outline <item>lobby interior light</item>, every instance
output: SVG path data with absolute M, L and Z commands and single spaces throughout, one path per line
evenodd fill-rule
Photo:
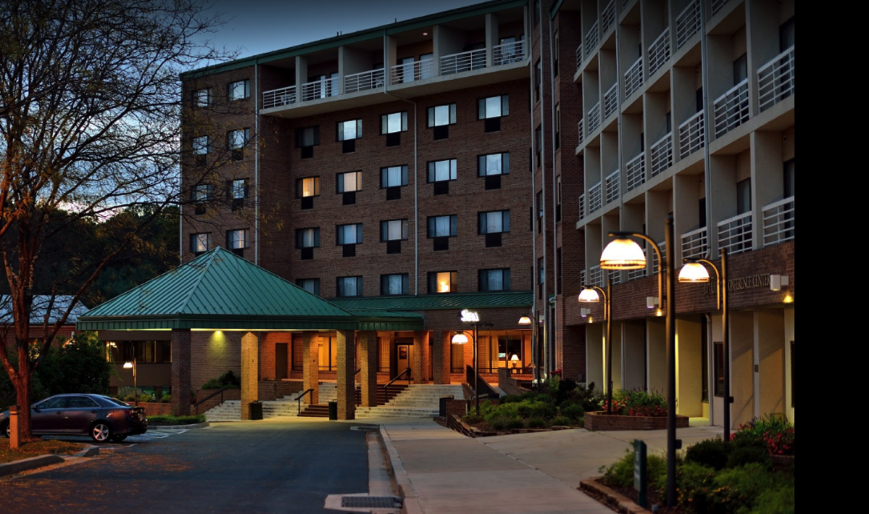
M 678 281 L 681 283 L 707 283 L 710 279 L 709 273 L 704 265 L 698 262 L 686 262 L 680 270 L 678 277 Z
M 581 292 L 578 297 L 578 301 L 585 303 L 595 303 L 600 301 L 600 296 L 594 288 L 590 287 L 585 287 Z
M 613 240 L 605 247 L 601 255 L 600 262 L 601 269 L 610 270 L 629 270 L 642 269 L 646 267 L 646 258 L 642 248 L 634 241 L 625 237 L 621 237 Z
M 530 325 L 532 324 L 532 320 L 527 316 L 521 316 L 518 322 L 519 325 Z
M 453 336 L 451 340 L 452 344 L 467 344 L 469 341 L 468 336 L 463 333 L 458 333 Z
M 128 361 L 124 363 L 123 368 L 126 369 L 132 369 L 133 367 L 133 363 L 130 361 Z

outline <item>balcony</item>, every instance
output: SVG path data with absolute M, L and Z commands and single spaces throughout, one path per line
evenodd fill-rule
M 776 57 L 758 70 L 759 107 L 762 112 L 788 97 L 794 94 L 794 48 L 793 46 Z
M 578 144 L 580 145 L 582 144 L 584 139 L 583 124 L 583 119 L 580 119 L 577 124 L 578 134 Z
M 601 120 L 600 102 L 597 102 L 588 112 L 588 116 L 589 121 L 588 128 L 589 133 L 593 132 L 600 126 Z
M 681 236 L 681 241 L 682 257 L 687 259 L 690 258 L 706 258 L 708 250 L 708 232 L 707 227 L 701 227 L 692 231 L 686 233 Z
M 599 264 L 594 266 L 593 266 L 588 269 L 587 280 L 586 285 L 596 285 L 600 287 L 604 287 L 603 280 L 603 271 Z
M 762 211 L 763 221 L 763 245 L 766 246 L 775 244 L 794 239 L 794 197 L 792 196 L 768 205 L 764 207 Z
M 652 75 L 668 61 L 671 55 L 670 34 L 669 26 L 650 44 L 648 52 L 649 54 L 649 74 Z
M 643 75 L 642 56 L 630 66 L 630 67 L 625 74 L 625 78 L 626 98 L 629 97 L 643 85 Z
M 383 86 L 384 76 L 384 68 L 367 71 L 346 76 L 344 82 L 344 93 L 348 94 L 368 90 L 379 88 Z
M 705 143 L 704 132 L 704 111 L 699 111 L 679 126 L 680 156 L 681 160 L 703 147 Z
M 642 185 L 645 181 L 645 164 L 644 153 L 642 152 L 630 160 L 626 165 L 626 175 L 628 192 Z
M 578 219 L 580 220 L 584 218 L 585 216 L 585 194 L 583 194 L 578 197 L 578 204 L 579 210 Z
M 615 20 L 615 1 L 611 0 L 609 4 L 606 6 L 602 12 L 602 33 L 606 33 L 613 25 Z
M 627 279 L 628 281 L 646 277 L 646 268 L 641 269 L 629 270 Z
M 607 273 L 609 277 L 611 284 L 615 285 L 621 283 L 621 274 L 620 270 L 608 270 Z
M 672 165 L 673 161 L 672 138 L 672 133 L 667 133 L 664 137 L 650 147 L 650 177 L 654 177 L 661 173 Z
M 601 183 L 599 182 L 591 187 L 588 192 L 589 204 L 589 213 L 594 212 L 600 209 L 602 205 L 602 192 Z
M 722 221 L 718 223 L 718 240 L 719 248 L 725 248 L 731 254 L 743 253 L 752 249 L 752 216 L 751 211 Z
M 293 104 L 295 103 L 297 98 L 296 93 L 296 85 L 282 88 L 265 92 L 263 94 L 263 108 L 268 108 Z
M 606 204 L 613 202 L 618 200 L 620 195 L 620 175 L 619 170 L 616 170 L 605 178 L 606 187 Z
M 434 63 L 433 59 L 426 59 L 410 63 L 400 64 L 390 67 L 390 84 L 399 84 L 412 82 L 430 78 L 434 76 Z M 485 67 L 485 57 L 481 66 L 478 62 L 475 69 Z M 445 56 L 448 57 L 456 57 L 454 56 Z
M 335 96 L 339 93 L 337 86 L 338 86 L 338 77 L 327 78 L 303 84 L 301 88 L 301 101 L 304 102 Z
M 721 9 L 728 1 L 729 0 L 711 0 L 712 14 L 713 16 L 718 13 Z
M 592 26 L 588 33 L 586 34 L 584 44 L 586 51 L 585 57 L 588 58 L 592 53 L 596 51 L 596 48 L 599 42 L 599 34 L 598 30 L 599 26 L 597 20 Z
M 714 125 L 716 138 L 718 138 L 740 125 L 749 119 L 748 86 L 748 80 L 745 79 L 716 99 L 713 104 L 714 112 Z
M 522 62 L 525 58 L 525 41 L 519 41 L 517 42 L 509 42 L 493 47 L 493 55 L 494 65 L 497 66 L 509 64 L 518 62 Z
M 676 18 L 676 50 L 680 49 L 693 35 L 699 31 L 701 24 L 701 16 L 699 0 L 695 0 L 689 4 L 683 10 Z
M 581 67 L 581 66 L 583 59 L 583 55 L 582 51 L 583 47 L 581 43 L 577 46 L 575 56 L 576 62 L 576 66 L 577 72 Z
M 617 110 L 618 106 L 618 83 L 616 82 L 610 87 L 604 95 L 604 119 L 608 118 L 609 116 Z

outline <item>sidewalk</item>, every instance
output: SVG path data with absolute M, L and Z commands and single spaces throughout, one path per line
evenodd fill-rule
M 404 494 L 404 512 L 412 514 L 469 513 L 528 514 L 563 512 L 595 514 L 610 514 L 614 512 L 578 490 L 580 480 L 601 475 L 599 468 L 613 463 L 622 457 L 635 438 L 646 442 L 649 453 L 666 454 L 666 430 L 591 432 L 581 429 L 477 438 L 469 438 L 442 426 L 429 419 L 413 420 L 383 420 L 379 421 L 396 479 Z M 719 427 L 693 426 L 677 430 L 677 438 L 682 440 L 683 448 L 702 440 L 722 435 Z

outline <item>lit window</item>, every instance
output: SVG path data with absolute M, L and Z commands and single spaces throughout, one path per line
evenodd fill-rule
M 228 97 L 230 101 L 245 99 L 250 97 L 250 81 L 246 79 L 229 83 L 228 88 Z
M 297 197 L 300 198 L 311 197 L 320 195 L 320 188 L 319 177 L 308 177 L 308 178 L 297 179 Z
M 443 105 L 431 107 L 428 108 L 428 111 L 427 128 L 450 125 L 456 123 L 456 104 L 449 104 L 447 105 Z
M 212 101 L 211 88 L 207 88 L 205 89 L 200 89 L 193 92 L 193 101 L 195 107 L 207 107 L 211 105 Z
M 337 128 L 337 140 L 339 141 L 354 140 L 362 137 L 362 119 L 354 120 L 339 122 Z
M 408 219 L 402 219 L 398 220 L 381 221 L 381 241 L 387 241 L 408 240 Z
M 445 237 L 453 237 L 457 235 L 457 215 L 448 215 L 446 216 L 440 216 L 428 217 L 428 238 Z
M 246 229 L 240 229 L 238 230 L 231 230 L 227 232 L 227 245 L 230 249 L 235 250 L 249 248 L 249 231 Z
M 509 211 L 492 211 L 490 212 L 483 212 L 479 213 L 479 234 L 484 234 L 505 233 L 510 231 L 510 215 Z
M 457 292 L 457 271 L 444 271 L 442 272 L 432 272 L 428 273 L 428 293 L 444 293 Z
M 337 245 L 349 245 L 362 243 L 362 223 L 356 224 L 337 225 Z
M 479 270 L 478 278 L 479 282 L 479 291 L 510 291 L 510 269 L 489 269 L 487 270 Z
M 337 297 L 347 297 L 362 296 L 363 288 L 363 276 L 350 276 L 346 277 L 337 277 Z
M 505 175 L 509 173 L 509 152 L 501 153 L 482 155 L 478 157 L 478 176 Z
M 342 193 L 360 191 L 361 189 L 361 171 L 356 171 L 337 174 L 337 182 L 336 180 L 337 193 Z
M 390 134 L 407 131 L 407 111 L 382 115 L 381 120 L 381 134 Z
M 191 235 L 191 249 L 192 253 L 196 254 L 200 254 L 208 251 L 211 247 L 211 233 L 199 233 Z
M 385 188 L 402 186 L 406 186 L 408 182 L 407 174 L 408 172 L 408 166 L 395 166 L 391 167 L 381 168 L 381 188 Z
M 314 248 L 320 246 L 319 228 L 306 228 L 296 230 L 296 244 L 297 248 Z
M 397 274 L 381 275 L 381 295 L 404 295 L 408 294 L 408 290 L 409 274 L 405 273 L 406 274 Z
M 313 294 L 320 295 L 320 280 L 317 278 L 310 278 L 308 279 L 301 279 L 297 280 L 296 284 L 304 290 Z
M 478 100 L 478 119 L 485 119 L 496 118 L 509 115 L 509 99 L 508 95 L 501 95 L 499 96 L 490 97 Z

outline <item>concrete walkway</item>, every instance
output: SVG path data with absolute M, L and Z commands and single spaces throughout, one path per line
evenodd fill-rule
M 595 514 L 608 514 L 614 512 L 578 490 L 580 480 L 601 475 L 599 468 L 613 463 L 622 457 L 636 438 L 646 442 L 649 453 L 666 454 L 666 430 L 595 432 L 580 429 L 478 438 L 468 438 L 430 420 L 378 420 L 396 478 L 405 498 L 403 512 L 410 514 L 468 513 L 530 514 L 564 512 Z M 722 429 L 706 425 L 679 429 L 676 437 L 683 440 L 683 448 L 702 440 L 722 436 Z

